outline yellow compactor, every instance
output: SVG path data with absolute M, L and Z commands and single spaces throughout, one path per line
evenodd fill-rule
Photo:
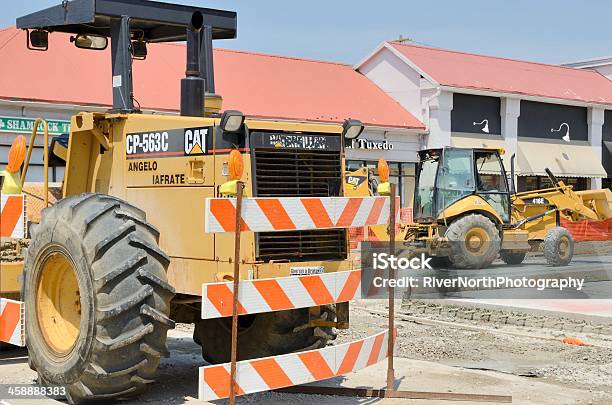
M 25 326 L 30 366 L 37 371 L 41 382 L 68 386 L 71 401 L 117 398 L 141 392 L 154 381 L 161 358 L 167 355 L 166 335 L 176 322 L 195 323 L 194 340 L 202 346 L 203 357 L 210 362 L 225 362 L 230 360 L 231 318 L 201 320 L 202 284 L 233 279 L 233 234 L 204 234 L 204 200 L 233 190 L 232 174 L 238 172 L 228 157 L 239 152 L 246 197 L 334 197 L 343 195 L 344 138 L 356 137 L 364 127 L 357 120 L 348 120 L 342 125 L 253 120 L 236 111 L 221 112 L 221 97 L 214 92 L 212 40 L 236 37 L 236 16 L 234 12 L 147 1 L 95 0 L 67 2 L 17 19 L 17 27 L 28 30 L 28 48 L 53 51 L 47 37 L 54 32 L 70 33 L 73 44 L 88 53 L 111 46 L 112 78 L 92 78 L 112 82 L 113 106 L 109 112 L 82 112 L 72 117 L 70 136 L 54 144 L 45 160 L 60 159 L 66 165 L 61 197 L 42 212 L 39 223 L 30 223 L 25 262 L 2 266 L 2 279 L 9 272 L 13 283 L 2 283 L 0 298 L 20 298 L 25 304 Z M 303 269 L 330 272 L 352 269 L 345 228 L 302 231 L 245 233 L 241 238 L 240 277 L 246 279 L 280 277 L 303 273 Z M 239 359 L 262 357 L 325 346 L 335 336 L 334 327 L 349 327 L 345 302 L 337 307 L 326 306 L 239 316 Z M 132 59 L 146 59 L 148 42 L 187 41 L 186 77 L 181 81 L 181 116 L 144 114 L 135 106 L 132 85 Z

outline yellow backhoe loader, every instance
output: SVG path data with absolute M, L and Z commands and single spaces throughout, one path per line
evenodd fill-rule
M 554 266 L 563 266 L 569 264 L 573 256 L 574 242 L 570 233 L 560 225 L 560 218 L 576 221 L 582 219 L 602 220 L 610 217 L 612 202 L 610 190 L 595 190 L 575 192 L 546 169 L 553 186 L 547 189 L 518 193 L 514 192 L 514 156 L 511 160 L 511 176 L 509 182 L 500 155 L 506 152 L 501 149 L 474 149 L 447 147 L 420 151 L 413 214 L 415 223 L 406 226 L 405 245 L 416 251 L 422 251 L 433 256 L 446 259 L 456 268 L 487 268 L 499 255 L 507 264 L 519 264 L 533 247 L 543 244 L 543 251 L 548 263 Z

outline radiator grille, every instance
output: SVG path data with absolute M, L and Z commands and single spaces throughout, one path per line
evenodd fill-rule
M 339 196 L 341 184 L 341 163 L 339 151 L 269 148 L 255 148 L 254 153 L 255 184 L 258 197 L 290 197 L 309 196 L 322 197 Z M 266 261 L 273 260 L 308 261 L 313 260 L 344 260 L 347 256 L 346 230 L 342 229 L 325 230 L 274 232 L 262 232 L 257 234 L 258 248 L 258 259 Z
M 289 149 L 257 148 L 255 152 L 256 185 L 258 197 L 318 196 L 322 197 L 339 196 L 341 175 L 340 156 L 339 151 L 322 151 Z
M 263 232 L 258 234 L 259 254 L 259 259 L 264 261 L 275 260 L 305 261 L 316 260 L 346 259 L 346 238 L 344 229 L 330 229 L 328 230 L 298 231 L 278 232 Z

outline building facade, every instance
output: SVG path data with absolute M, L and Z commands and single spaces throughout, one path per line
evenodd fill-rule
M 390 171 L 390 182 L 397 184 L 397 191 L 403 207 L 411 207 L 413 202 L 416 164 L 418 160 L 418 151 L 424 147 L 425 135 L 407 136 L 403 131 L 391 130 L 373 130 L 367 127 L 361 136 L 345 149 L 347 171 L 352 171 L 366 166 L 376 177 L 378 172 L 377 166 L 379 159 L 384 159 L 388 162 Z
M 458 52 L 394 42 L 385 42 L 355 67 L 424 123 L 428 130 L 427 147 L 442 147 L 448 145 L 460 147 L 499 147 L 507 151 L 503 158 L 505 167 L 509 172 L 511 156 L 515 156 L 516 185 L 519 191 L 551 186 L 545 168 L 577 189 L 600 188 L 608 176 L 603 167 L 602 154 L 605 109 L 612 108 L 612 83 L 597 73 L 562 67 Z
M 602 133 L 602 162 L 608 176 L 603 181 L 603 186 L 612 189 L 612 110 L 607 109 L 604 114 L 604 121 Z M 587 69 L 596 71 L 610 80 L 612 80 L 612 57 L 602 57 L 563 64 L 562 66 L 571 67 L 581 69 Z

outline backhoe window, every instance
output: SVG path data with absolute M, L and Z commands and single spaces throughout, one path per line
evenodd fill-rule
M 509 221 L 510 210 L 507 186 L 505 175 L 501 161 L 498 154 L 493 152 L 474 151 L 477 175 L 476 179 L 478 194 L 490 204 L 500 216 L 504 222 Z
M 448 148 L 444 152 L 443 162 L 438 179 L 438 189 L 436 205 L 439 213 L 454 202 L 464 197 L 473 193 L 475 189 L 472 154 L 472 150 Z
M 506 192 L 507 190 L 503 171 L 502 173 L 501 161 L 496 153 L 480 152 L 475 152 L 475 156 L 477 172 L 477 186 L 479 191 L 500 192 Z
M 436 174 L 439 158 L 437 157 L 431 157 L 433 158 L 421 162 L 421 169 L 419 174 L 417 190 L 414 203 L 414 218 L 429 218 L 433 216 L 433 199 Z

